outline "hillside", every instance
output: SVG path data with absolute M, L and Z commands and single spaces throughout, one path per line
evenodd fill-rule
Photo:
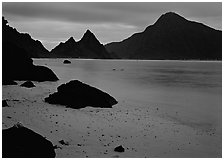
M 147 27 L 143 32 L 134 34 L 130 37 L 120 42 L 113 42 L 106 45 L 105 46 L 108 52 L 113 52 L 119 57 L 125 59 L 169 59 L 173 60 L 186 59 L 211 60 L 222 60 L 222 32 L 209 27 L 203 24 L 196 22 L 190 21 L 181 16 L 177 14 L 172 12 L 167 13 L 162 15 L 154 24 Z

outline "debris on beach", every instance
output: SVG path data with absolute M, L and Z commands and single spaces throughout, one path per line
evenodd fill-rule
M 56 155 L 54 149 L 53 144 L 42 136 L 29 129 L 25 127 L 20 123 L 16 123 L 13 127 L 7 129 L 3 129 L 2 132 L 2 157 L 5 158 L 54 158 Z
M 69 143 L 63 140 L 60 140 L 59 143 L 63 145 L 69 145 Z
M 22 84 L 20 86 L 28 88 L 32 88 L 36 86 L 31 82 L 33 81 L 27 81 Z
M 114 98 L 108 94 L 98 89 L 83 83 L 77 80 L 73 80 L 65 84 L 60 85 L 57 89 L 58 91 L 50 95 L 46 98 L 45 97 L 45 102 L 52 104 L 57 104 L 64 105 L 68 107 L 76 109 L 83 108 L 89 106 L 93 107 L 106 108 L 112 108 L 112 106 L 118 103 L 115 98 Z

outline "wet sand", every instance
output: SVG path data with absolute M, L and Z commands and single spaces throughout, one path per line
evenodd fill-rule
M 20 122 L 25 126 L 42 135 L 52 142 L 57 147 L 56 152 L 56 157 L 89 157 L 93 158 L 100 157 L 131 157 L 129 158 L 153 157 L 222 157 L 221 135 L 221 126 L 215 126 L 209 123 L 184 121 L 181 117 L 185 117 L 180 109 L 167 110 L 166 107 L 155 104 L 146 105 L 145 103 L 128 101 L 125 99 L 119 99 L 119 103 L 111 109 L 103 109 L 88 107 L 81 109 L 73 109 L 58 105 L 51 105 L 44 102 L 44 98 L 55 91 L 58 84 L 53 82 L 45 83 L 35 83 L 36 87 L 30 89 L 18 86 L 3 86 L 2 99 L 6 99 L 9 106 L 2 108 L 2 129 L 11 127 L 15 123 Z M 121 145 L 125 148 L 125 152 L 121 153 L 115 152 L 114 148 Z M 64 143 L 60 142 L 62 139 Z

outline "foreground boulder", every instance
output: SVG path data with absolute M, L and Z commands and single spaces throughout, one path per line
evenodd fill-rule
M 52 94 L 48 96 L 50 97 L 45 98 L 45 102 L 47 102 L 51 104 L 57 104 L 64 105 L 68 107 L 76 109 L 83 108 L 87 106 L 97 107 L 102 108 L 112 108 L 113 105 L 117 104 L 117 101 L 112 97 L 108 94 L 96 88 L 92 87 L 77 80 L 73 80 L 68 83 L 64 84 L 63 84 L 56 89 L 59 91 Z
M 6 100 L 2 100 L 2 107 L 7 107 L 8 105 Z
M 31 81 L 27 81 L 20 85 L 20 86 L 28 88 L 36 87 L 35 86 Z
M 64 60 L 64 62 L 62 63 L 66 64 L 70 64 L 72 62 L 68 60 Z
M 22 126 L 21 124 L 17 124 L 10 128 L 6 129 L 2 131 L 2 157 L 5 158 L 54 158 L 56 155 L 52 143 L 40 135 L 27 128 Z
M 118 146 L 113 150 L 116 152 L 124 152 L 125 150 L 122 145 Z

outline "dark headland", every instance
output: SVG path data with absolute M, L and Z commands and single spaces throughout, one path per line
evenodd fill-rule
M 133 34 L 133 35 L 122 41 L 109 43 L 105 45 L 101 44 L 94 34 L 89 30 L 86 31 L 80 41 L 75 41 L 73 37 L 70 37 L 67 41 L 59 43 L 56 47 L 49 51 L 37 40 L 33 40 L 29 34 L 19 33 L 14 29 L 8 34 L 9 38 L 13 40 L 12 42 L 19 42 L 19 46 L 23 49 L 28 52 L 31 58 L 71 58 L 94 59 L 134 59 L 157 60 L 222 60 L 222 31 L 216 30 L 201 23 L 188 20 L 181 16 L 173 12 L 169 12 L 160 16 L 158 20 L 153 25 L 149 25 L 143 32 Z
M 4 85 L 15 84 L 13 80 L 29 80 L 42 82 L 43 81 L 57 81 L 58 79 L 56 75 L 54 74 L 52 70 L 44 66 L 37 66 L 33 64 L 33 60 L 31 59 L 32 55 L 33 52 L 29 52 L 26 47 L 22 46 L 22 42 L 25 43 L 27 42 L 27 47 L 33 48 L 31 49 L 33 50 L 38 49 L 33 46 L 40 44 L 39 40 L 34 42 L 27 34 L 21 34 L 15 29 L 11 27 L 6 23 L 8 23 L 3 17 L 2 30 L 2 78 L 3 76 L 2 83 Z M 28 43 L 26 39 L 34 43 L 33 45 Z
M 190 21 L 181 16 L 177 14 L 172 12 L 167 13 L 162 15 L 154 24 L 149 26 L 142 32 L 134 34 L 128 38 L 120 42 L 113 42 L 106 45 L 105 46 L 108 51 L 115 53 L 119 57 L 123 59 L 138 59 L 161 60 L 222 60 L 222 32 L 209 27 L 201 23 Z

